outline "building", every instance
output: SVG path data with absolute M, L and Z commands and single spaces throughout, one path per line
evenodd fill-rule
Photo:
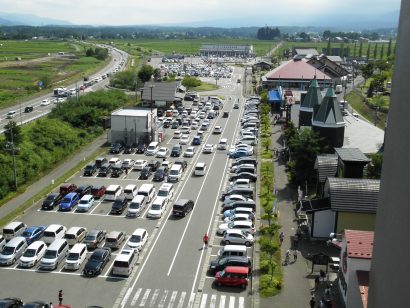
M 200 51 L 200 55 L 208 57 L 211 56 L 219 57 L 223 56 L 234 57 L 254 57 L 253 45 L 247 44 L 242 45 L 236 44 L 202 44 Z
M 333 56 L 332 58 L 328 57 L 327 56 L 322 54 L 322 55 L 310 57 L 307 62 L 318 70 L 325 73 L 332 78 L 333 81 L 338 84 L 341 84 L 341 77 L 346 76 L 350 73 L 346 69 L 336 62 L 332 60 Z
M 338 157 L 338 176 L 345 178 L 363 178 L 364 168 L 371 160 L 365 155 L 357 148 L 335 148 L 335 151 Z
M 126 145 L 136 144 L 140 142 L 149 143 L 149 142 L 157 139 L 155 125 L 156 121 L 157 109 L 121 109 L 113 112 L 111 115 L 111 129 L 108 135 L 108 139 L 110 143 L 115 143 L 120 142 Z
M 141 90 L 142 103 L 144 107 L 151 107 L 151 103 L 152 101 L 152 107 L 170 108 L 169 107 L 174 104 L 179 104 L 182 102 L 185 95 L 186 88 L 182 85 L 180 81 L 176 81 L 172 82 L 146 82 Z
M 252 68 L 253 72 L 267 70 L 269 70 L 273 68 L 273 64 L 271 62 L 263 60 L 261 60 L 252 65 Z
M 373 306 L 368 306 L 369 274 L 371 269 L 373 253 L 374 232 L 353 230 L 348 229 L 344 231 L 341 244 L 340 270 L 338 274 L 338 285 L 346 307 L 365 308 Z
M 266 74 L 262 78 L 262 84 L 264 88 L 270 89 L 280 86 L 291 89 L 305 90 L 313 79 L 316 79 L 320 88 L 332 87 L 333 81 L 331 77 L 307 63 L 305 59 L 295 58 L 284 63 Z
M 282 106 L 283 106 L 284 102 L 284 97 L 283 92 L 281 87 L 278 87 L 278 88 L 270 90 L 268 93 L 268 101 L 267 99 L 268 104 L 270 104 L 272 113 L 273 112 L 276 111 L 279 111 Z
M 313 112 L 315 108 L 318 108 L 323 98 L 320 89 L 319 85 L 316 79 L 313 79 L 310 84 L 308 91 L 301 101 L 299 117 L 299 127 L 304 126 L 312 126 Z
M 313 117 L 312 124 L 312 128 L 315 132 L 319 133 L 320 137 L 324 138 L 330 148 L 343 147 L 344 137 L 345 123 L 342 115 L 338 101 L 333 88 L 328 88 L 327 92 L 321 103 L 314 112 Z
M 294 57 L 296 55 L 302 57 L 311 56 L 315 56 L 319 55 L 318 51 L 314 48 L 294 47 L 292 51 Z

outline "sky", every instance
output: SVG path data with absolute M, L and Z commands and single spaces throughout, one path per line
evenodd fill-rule
M 274 25 L 283 26 L 308 24 L 323 16 L 355 17 L 359 19 L 364 15 L 371 17 L 399 10 L 401 0 L 260 0 L 112 0 L 0 0 L 0 11 L 8 13 L 32 14 L 37 16 L 64 20 L 79 25 L 137 25 L 186 24 L 209 25 L 209 21 L 234 21 L 235 25 L 251 26 Z

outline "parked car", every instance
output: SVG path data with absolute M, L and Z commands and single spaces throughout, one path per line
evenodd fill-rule
M 152 172 L 156 171 L 161 165 L 161 163 L 159 161 L 155 160 L 150 160 L 147 165 L 151 167 Z
M 84 184 L 86 185 L 82 185 L 78 187 L 75 191 L 79 196 L 79 198 L 82 198 L 84 195 L 91 194 L 92 186 L 90 185 Z
M 63 195 L 54 193 L 50 194 L 49 194 L 43 202 L 42 205 L 42 210 L 51 210 L 55 208 L 61 201 L 63 197 Z
M 94 203 L 94 198 L 92 194 L 85 194 L 80 200 L 77 207 L 77 212 L 87 212 L 90 210 Z
M 120 195 L 122 196 L 117 197 L 114 202 L 111 209 L 110 213 L 113 214 L 122 214 L 127 207 L 128 204 L 128 200 L 125 195 Z
M 195 152 L 195 148 L 193 146 L 189 146 L 191 147 L 188 147 L 185 151 L 183 156 L 185 157 L 189 157 L 190 158 L 194 156 Z
M 121 168 L 125 170 L 131 170 L 133 167 L 135 163 L 136 162 L 132 159 L 124 159 L 122 163 Z
M 182 171 L 185 171 L 188 165 L 187 161 L 186 161 L 182 159 L 177 159 L 176 161 L 175 159 L 174 165 L 181 165 L 182 169 Z
M 162 166 L 158 169 L 157 169 L 154 175 L 153 180 L 156 181 L 163 181 L 166 175 L 167 177 L 168 173 L 168 168 L 163 166 Z
M 127 246 L 131 249 L 135 249 L 139 251 L 141 251 L 145 244 L 148 239 L 148 233 L 145 229 L 139 228 L 137 228 L 133 233 L 129 239 L 127 243 Z
M 96 171 L 97 171 L 97 167 L 94 163 L 92 164 L 87 165 L 84 169 L 83 175 L 86 176 L 93 176 Z
M 112 169 L 111 173 L 111 177 L 114 178 L 116 178 L 121 177 L 124 172 L 124 169 L 122 167 L 118 166 L 114 166 Z
M 107 162 L 108 163 L 103 164 L 99 170 L 98 176 L 101 177 L 106 177 L 111 173 L 112 169 L 112 165 Z
M 156 157 L 159 158 L 165 158 L 169 155 L 169 151 L 168 148 L 164 147 L 161 147 L 156 154 Z
M 75 184 L 71 183 L 65 183 L 60 186 L 60 191 L 59 189 L 60 194 L 64 196 L 71 192 L 74 192 L 77 188 L 77 186 Z
M 106 239 L 105 246 L 113 250 L 118 249 L 119 249 L 126 238 L 126 236 L 125 232 L 119 231 L 112 231 L 107 234 Z
M 19 265 L 20 267 L 29 268 L 35 266 L 38 262 L 43 257 L 45 252 L 47 248 L 47 245 L 42 241 L 33 241 L 27 248 L 23 254 L 19 261 Z
M 250 272 L 251 266 L 251 261 L 245 256 L 231 256 L 227 257 L 219 258 L 210 262 L 209 270 L 212 275 L 215 275 L 215 273 L 223 270 L 228 266 L 237 266 L 248 267 Z
M 243 288 L 247 288 L 248 282 L 249 268 L 247 267 L 235 266 L 227 266 L 224 270 L 216 273 L 215 277 L 215 281 L 216 285 L 221 286 L 239 286 Z
M 136 153 L 139 154 L 144 154 L 146 150 L 146 144 L 142 143 L 139 143 L 136 148 Z
M 98 186 L 93 186 L 91 193 L 95 199 L 98 199 L 104 196 L 106 189 L 106 187 L 102 185 L 96 185 Z
M 110 259 L 111 255 L 111 249 L 109 248 L 97 248 L 93 253 L 88 260 L 84 268 L 83 273 L 86 276 L 98 276 L 102 271 Z
M 111 145 L 110 152 L 112 154 L 117 154 L 121 153 L 124 149 L 124 146 L 122 144 L 118 143 L 115 143 Z
M 72 193 L 67 194 L 62 200 L 59 206 L 59 210 L 62 211 L 70 211 L 76 206 L 79 201 L 79 196 L 76 192 L 72 192 Z
M 24 236 L 26 240 L 28 245 L 29 245 L 33 242 L 39 240 L 43 235 L 46 228 L 46 226 L 34 226 L 26 228 L 22 234 L 23 238 Z
M 135 152 L 135 148 L 131 145 L 126 145 L 124 148 L 124 149 L 123 153 L 126 154 L 133 154 Z
M 252 245 L 254 242 L 254 238 L 252 234 L 246 231 L 245 231 L 238 229 L 229 229 L 225 232 L 223 240 L 225 245 L 231 245 L 229 244 L 240 245 L 244 245 L 248 247 Z
M 148 163 L 146 160 L 136 160 L 133 166 L 133 170 L 139 171 L 143 169 Z
M 84 237 L 83 243 L 87 245 L 87 249 L 94 249 L 98 247 L 98 245 L 104 241 L 106 236 L 106 231 L 104 230 L 93 230 L 89 231 L 85 238 Z
M 140 179 L 148 179 L 151 175 L 152 174 L 151 167 L 149 166 L 145 166 L 141 171 L 139 178 Z
M 182 147 L 181 145 L 177 143 L 178 144 L 173 145 L 171 152 L 171 157 L 178 157 L 180 156 L 182 151 Z

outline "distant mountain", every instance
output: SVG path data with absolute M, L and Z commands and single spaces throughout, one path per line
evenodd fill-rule
M 10 13 L 0 12 L 0 25 L 6 26 L 21 25 L 34 26 L 57 25 L 72 25 L 70 22 L 62 20 L 44 17 L 39 16 L 31 14 L 26 14 Z

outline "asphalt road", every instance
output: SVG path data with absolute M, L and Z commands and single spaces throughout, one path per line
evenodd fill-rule
M 0 132 L 3 131 L 5 125 L 11 120 L 12 120 L 19 124 L 23 124 L 36 119 L 50 112 L 55 105 L 53 101 L 55 98 L 51 92 L 42 96 L 11 107 L 0 110 Z M 127 53 L 116 49 L 112 49 L 111 54 L 112 58 L 109 64 L 101 70 L 90 76 L 90 80 L 108 72 L 112 72 L 113 68 L 119 64 L 124 59 L 124 64 L 120 69 L 124 69 L 128 57 Z M 102 81 L 88 88 L 84 91 L 81 91 L 80 95 L 92 91 L 103 88 L 109 83 L 109 79 L 107 78 Z M 48 99 L 52 102 L 46 106 L 40 106 L 41 102 L 46 99 Z M 33 106 L 33 111 L 29 113 L 25 113 L 24 110 L 26 106 Z M 13 118 L 6 118 L 9 111 L 14 111 L 16 112 Z M 73 84 L 66 86 L 67 89 L 75 88 L 77 84 L 73 83 Z M 81 86 L 84 80 L 78 80 L 77 86 Z
M 202 154 L 198 146 L 196 156 L 187 160 L 189 164 L 181 182 L 176 184 L 173 199 L 168 203 L 166 213 L 160 220 L 147 219 L 144 213 L 141 217 L 129 219 L 123 215 L 115 216 L 109 214 L 111 203 L 98 201 L 89 213 L 63 213 L 55 211 L 45 212 L 40 210 L 40 203 L 33 205 L 21 219 L 28 225 L 45 225 L 57 223 L 67 226 L 83 226 L 89 229 L 122 230 L 129 236 L 136 228 L 145 228 L 149 234 L 149 241 L 141 253 L 138 265 L 134 270 L 130 278 L 115 277 L 110 274 L 113 261 L 118 252 L 114 251 L 110 261 L 100 276 L 93 278 L 81 277 L 81 270 L 70 272 L 64 271 L 62 262 L 53 272 L 40 271 L 37 267 L 27 270 L 13 266 L 0 268 L 0 278 L 2 282 L 0 297 L 17 296 L 27 301 L 40 299 L 56 302 L 58 290 L 63 289 L 65 294 L 64 303 L 70 304 L 74 307 L 85 307 L 89 305 L 98 305 L 104 307 L 132 307 L 136 306 L 155 307 L 249 307 L 251 298 L 246 290 L 227 288 L 218 290 L 212 285 L 213 277 L 206 276 L 209 260 L 214 257 L 221 245 L 221 238 L 215 236 L 215 228 L 220 224 L 220 194 L 226 184 L 229 161 L 225 151 L 215 150 L 213 154 Z M 223 95 L 226 99 L 224 110 L 229 110 L 230 117 L 214 119 L 203 144 L 208 143 L 217 144 L 220 138 L 226 137 L 232 144 L 239 128 L 240 110 L 232 110 L 233 101 L 242 101 L 242 86 L 236 83 L 237 78 L 243 75 L 243 69 L 236 67 L 232 79 L 220 80 L 221 89 L 206 94 L 213 95 Z M 118 179 L 91 177 L 83 177 L 80 173 L 67 180 L 78 185 L 85 184 L 119 184 L 124 187 L 131 183 L 152 183 L 151 178 L 146 181 L 137 180 L 139 172 L 134 171 Z M 184 218 L 178 219 L 169 216 L 173 202 L 181 198 L 189 198 L 195 201 L 194 210 Z M 192 177 L 192 169 L 197 161 L 206 162 L 209 169 L 204 177 Z M 202 237 L 205 232 L 209 233 L 211 247 L 203 250 Z M 174 130 L 166 129 L 167 140 L 163 143 L 169 148 L 178 141 L 169 140 Z M 153 159 L 142 155 L 126 155 L 120 154 L 118 158 Z M 224 132 L 220 135 L 210 134 L 214 125 L 221 125 Z M 157 189 L 162 183 L 154 183 Z

